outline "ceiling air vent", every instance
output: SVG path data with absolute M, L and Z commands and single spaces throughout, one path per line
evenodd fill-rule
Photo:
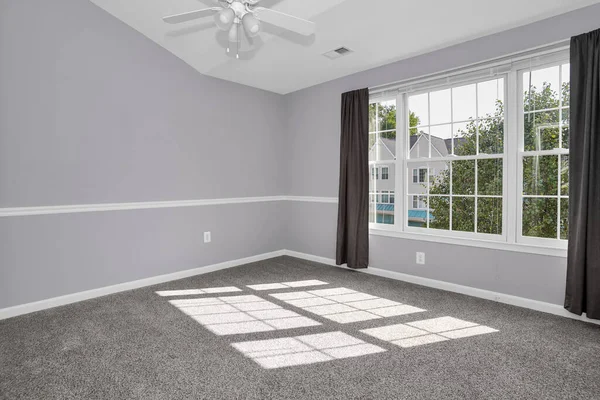
M 353 51 L 345 47 L 341 47 L 336 49 L 329 52 L 323 54 L 324 56 L 333 60 L 341 57 L 351 53 Z

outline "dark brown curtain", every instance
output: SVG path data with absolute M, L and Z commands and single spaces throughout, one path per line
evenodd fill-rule
M 568 262 L 565 309 L 579 315 L 586 313 L 589 318 L 600 319 L 600 29 L 592 32 L 571 38 L 571 45 L 570 155 L 569 226 L 569 239 Z
M 349 268 L 367 268 L 369 260 L 369 234 L 368 230 L 369 194 L 368 135 L 369 125 L 368 121 L 369 115 L 369 89 L 362 89 L 342 94 L 341 121 L 340 172 L 336 262 L 339 265 L 347 263 Z

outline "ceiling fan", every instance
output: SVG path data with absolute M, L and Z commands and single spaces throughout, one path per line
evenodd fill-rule
M 215 22 L 218 28 L 224 31 L 229 31 L 228 35 L 229 43 L 235 43 L 237 47 L 236 58 L 239 58 L 239 46 L 243 29 L 248 37 L 256 37 L 261 31 L 261 21 L 302 35 L 309 36 L 315 33 L 316 29 L 316 24 L 310 21 L 266 8 L 256 6 L 260 0 L 215 0 L 220 6 L 203 9 L 164 17 L 163 21 L 170 24 L 177 24 L 202 18 L 207 16 L 214 15 Z M 226 52 L 230 52 L 229 45 Z

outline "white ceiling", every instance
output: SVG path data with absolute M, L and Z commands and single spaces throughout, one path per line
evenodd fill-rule
M 90 0 L 97 5 L 148 37 L 183 60 L 203 74 L 283 94 L 388 63 L 536 21 L 596 3 L 600 0 L 385 0 L 262 0 L 261 5 L 317 22 L 315 37 L 307 38 L 276 28 L 263 25 L 264 30 L 249 52 L 242 47 L 240 60 L 226 54 L 227 41 L 225 32 L 218 31 L 211 17 L 178 25 L 169 25 L 162 22 L 163 16 L 214 6 L 217 0 Z M 341 46 L 350 47 L 356 53 L 334 60 L 327 59 L 322 54 Z

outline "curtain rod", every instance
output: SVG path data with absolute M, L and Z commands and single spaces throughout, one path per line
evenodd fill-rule
M 369 90 L 370 95 L 391 91 L 395 90 L 408 85 L 426 82 L 430 80 L 441 79 L 463 73 L 474 72 L 483 69 L 491 68 L 495 66 L 522 61 L 533 56 L 541 56 L 547 54 L 553 53 L 568 49 L 570 44 L 570 39 L 567 39 L 549 44 L 509 54 L 509 55 L 498 57 L 478 62 L 455 68 L 453 68 L 402 80 L 387 84 L 370 87 Z

